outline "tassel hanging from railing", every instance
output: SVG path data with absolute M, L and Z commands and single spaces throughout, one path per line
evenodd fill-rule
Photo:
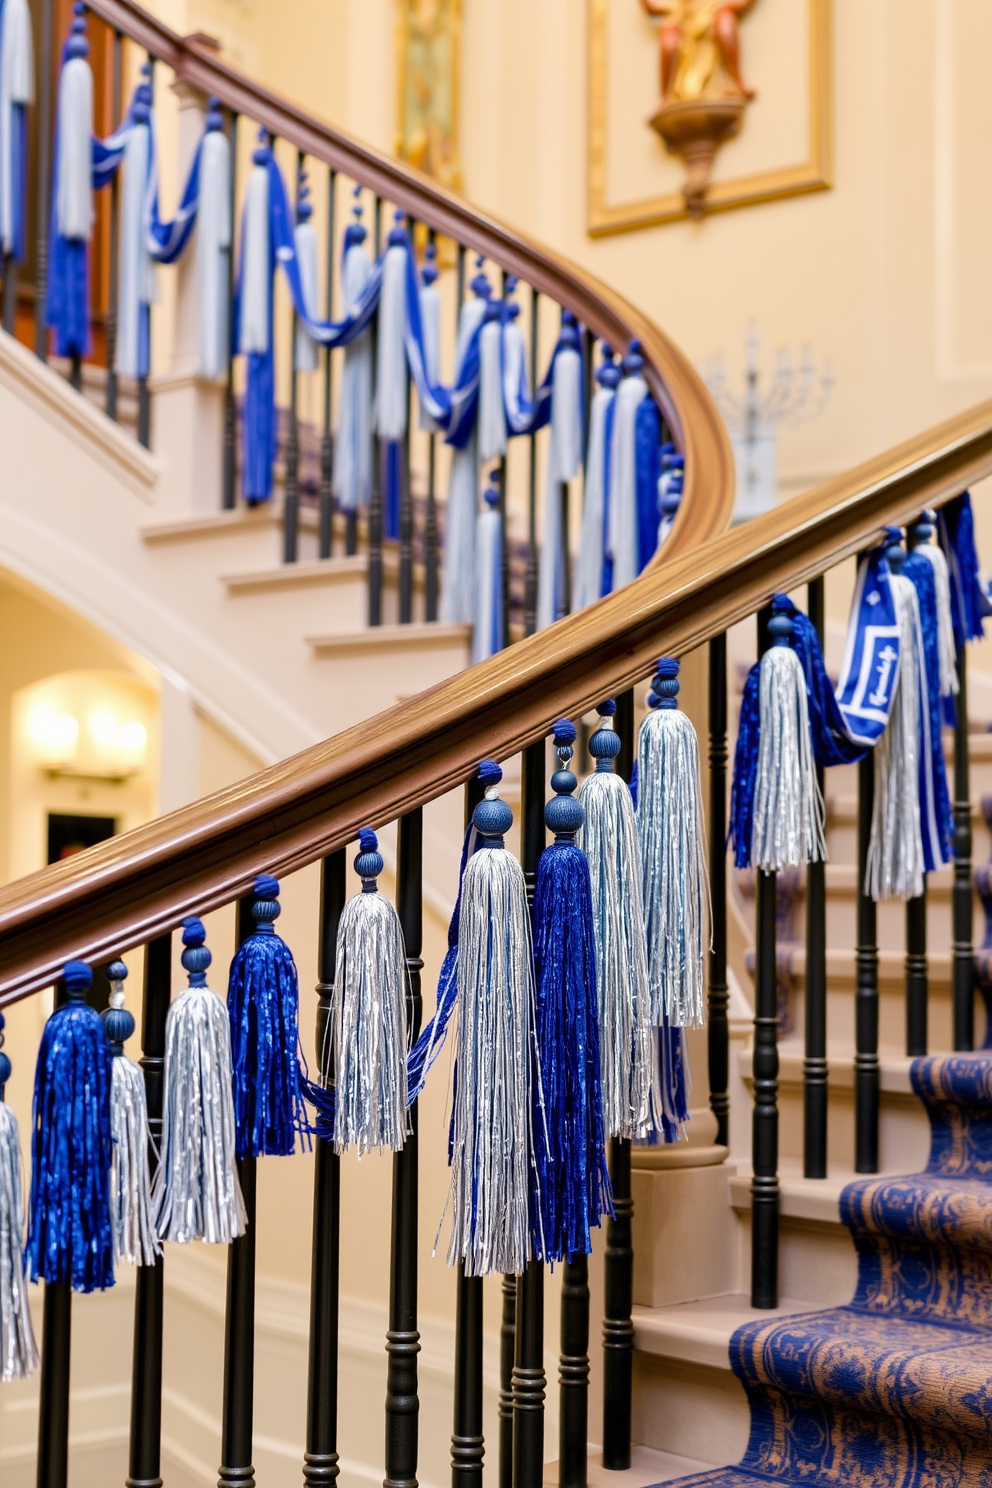
M 111 1081 L 111 1051 L 99 1014 L 84 1001 L 93 978 L 88 964 L 70 960 L 62 971 L 67 1002 L 51 1014 L 42 1033 L 35 1078 L 32 1144 L 32 1170 L 25 1266 L 31 1281 L 68 1282 L 75 1291 L 88 1292 L 113 1286 L 113 1239 L 110 1202 L 112 1149 L 110 1101 Z
M 375 395 L 376 409 L 376 429 L 380 438 L 388 443 L 397 443 L 405 437 L 408 424 L 409 390 L 406 347 L 407 281 L 409 242 L 402 215 L 398 212 L 389 237 L 383 268 L 382 288 L 378 314 L 377 358 Z
M 925 515 L 910 528 L 911 548 L 899 572 L 915 588 L 919 618 L 917 645 L 919 672 L 919 716 L 920 722 L 919 795 L 925 872 L 931 872 L 952 859 L 954 825 L 941 736 L 941 699 L 942 687 L 941 644 L 937 576 L 938 570 L 929 555 L 940 552 L 929 543 L 934 529 Z M 945 616 L 947 637 L 953 647 L 949 594 L 945 598 Z
M 938 516 L 939 541 L 947 560 L 950 581 L 952 618 L 956 644 L 960 650 L 966 641 L 980 639 L 984 633 L 984 619 L 992 613 L 992 603 L 982 578 L 975 538 L 974 521 L 970 494 L 966 491 L 940 508 Z
M 426 372 L 429 383 L 434 387 L 441 382 L 441 297 L 437 287 L 438 269 L 434 244 L 428 241 L 425 249 L 419 294 L 419 303 Z M 421 429 L 435 433 L 437 426 L 426 410 L 421 405 L 419 421 Z
M 566 548 L 566 533 L 562 503 L 568 499 L 568 486 L 582 464 L 583 412 L 582 361 L 578 346 L 578 333 L 575 316 L 563 309 L 561 329 L 553 363 L 548 471 L 545 492 L 544 526 L 538 580 L 537 627 L 541 629 L 553 623 L 567 612 L 568 570 L 570 555 Z
M 124 1054 L 124 1042 L 134 1034 L 135 1019 L 124 1005 L 123 983 L 129 973 L 124 962 L 117 959 L 107 967 L 107 976 L 111 986 L 110 1006 L 101 1014 L 112 1054 L 110 1107 L 113 1156 L 111 1183 L 111 1209 L 115 1263 L 123 1260 L 135 1265 L 153 1265 L 161 1252 L 153 1220 L 149 1159 L 149 1131 L 144 1072 Z
M 479 458 L 485 464 L 506 456 L 508 440 L 504 393 L 503 342 L 504 335 L 503 304 L 492 299 L 489 303 L 479 339 L 479 389 L 478 438 Z
M 367 328 L 346 346 L 335 450 L 334 469 L 335 490 L 341 509 L 348 514 L 368 507 L 371 489 L 372 453 L 372 334 Z M 345 313 L 353 312 L 371 276 L 373 264 L 366 244 L 367 232 L 362 222 L 362 207 L 358 200 L 362 187 L 355 186 L 354 220 L 345 231 L 342 284 Z
M 13 1109 L 4 1102 L 5 1087 L 11 1076 L 11 1063 L 3 1048 L 4 1017 L 0 1011 L 0 1383 L 25 1378 L 38 1368 L 39 1358 L 34 1336 L 24 1277 L 24 1189 L 18 1125 Z
M 88 247 L 93 221 L 92 150 L 93 116 L 93 78 L 90 66 L 84 4 L 79 0 L 74 6 L 71 30 L 63 50 L 63 64 L 59 82 L 55 137 L 53 203 L 50 237 L 46 308 L 46 323 L 55 332 L 55 350 L 59 356 L 85 356 L 90 348 Z
M 639 409 L 648 396 L 647 385 L 642 375 L 643 362 L 638 342 L 633 342 L 629 352 L 622 360 L 623 378 L 617 390 L 613 426 L 609 480 L 609 516 L 607 534 L 607 549 L 612 566 L 612 591 L 622 587 L 637 577 L 641 567 L 638 504 L 637 440 Z
M 240 944 L 231 965 L 227 998 L 231 1029 L 232 1071 L 238 1158 L 291 1154 L 295 1148 L 297 1135 L 305 1132 L 307 1125 L 300 1078 L 298 1022 L 298 978 L 291 951 L 273 927 L 280 912 L 278 879 L 265 873 L 255 878 L 252 914 L 256 928 Z
M 27 108 L 34 96 L 34 61 L 30 11 L 27 0 L 4 0 L 0 15 L 0 252 L 22 263 L 25 256 L 28 155 Z
M 924 744 L 921 706 L 925 684 L 921 651 L 922 639 L 918 598 L 913 583 L 900 572 L 906 554 L 900 545 L 901 534 L 898 528 L 888 529 L 890 540 L 885 549 L 899 628 L 899 646 L 896 682 L 888 722 L 875 749 L 873 814 L 866 872 L 866 888 L 875 900 L 916 898 L 923 893 L 925 862 L 920 801 L 920 768 Z
M 294 239 L 300 274 L 302 295 L 308 316 L 314 320 L 318 319 L 318 244 L 316 232 L 311 220 L 313 211 L 306 174 L 301 173 Z M 313 373 L 319 364 L 319 347 L 303 322 L 297 322 L 294 357 L 295 370 L 302 373 Z
M 947 560 L 942 548 L 934 541 L 924 541 L 914 550 L 932 565 L 936 618 L 939 689 L 944 722 L 953 727 L 955 720 L 955 698 L 959 692 L 949 570 Z M 931 538 L 938 529 L 937 512 L 927 510 L 923 518 L 931 530 Z
M 608 567 L 606 535 L 609 504 L 610 449 L 616 390 L 621 375 L 610 347 L 603 343 L 601 363 L 596 373 L 597 389 L 592 399 L 584 484 L 583 516 L 579 552 L 576 568 L 574 603 L 577 610 L 595 602 L 612 589 L 612 570 Z
M 356 1147 L 360 1156 L 371 1150 L 401 1150 L 407 1133 L 407 985 L 405 950 L 399 917 L 392 903 L 377 892 L 377 879 L 384 867 L 374 830 L 361 829 L 355 869 L 362 881 L 362 890 L 348 901 L 341 915 L 336 948 L 333 1003 L 327 1026 L 328 1051 L 334 1073 L 333 1089 L 308 1081 L 307 1094 L 317 1111 L 316 1133 L 333 1141 L 337 1153 Z
M 478 421 L 476 418 L 465 447 L 452 449 L 446 506 L 440 606 L 440 618 L 443 623 L 473 623 L 476 613 L 475 596 L 477 516 L 479 493 Z M 458 383 L 468 352 L 486 317 L 492 287 L 481 269 L 482 259 L 471 286 L 474 295 L 461 306 L 456 346 L 454 380 Z
M 245 1231 L 246 1215 L 236 1164 L 236 1129 L 233 1097 L 230 1019 L 225 1002 L 206 985 L 206 973 L 213 957 L 205 944 L 205 929 L 198 918 L 184 920 L 182 964 L 188 975 L 190 986 L 172 1001 L 167 1017 L 161 1159 L 152 1188 L 157 1230 L 161 1239 L 182 1243 L 201 1238 L 209 1243 L 229 1243 Z
M 131 125 L 124 148 L 120 225 L 118 313 L 115 368 L 119 375 L 134 379 L 148 374 L 150 347 L 150 307 L 156 297 L 155 263 L 148 251 L 146 235 L 146 204 L 152 167 L 152 143 L 150 113 L 151 93 L 149 83 L 143 82 L 137 90 L 131 113 Z
M 598 707 L 601 721 L 588 746 L 597 766 L 579 788 L 578 798 L 585 816 L 576 840 L 589 862 L 596 952 L 597 997 L 604 1127 L 606 1136 L 632 1139 L 648 1119 L 647 1103 L 651 1079 L 653 1034 L 651 1029 L 646 941 L 642 896 L 640 850 L 632 797 L 626 783 L 614 771 L 614 761 L 622 746 L 613 724 L 616 705 L 611 699 Z
M 252 506 L 271 497 L 276 435 L 272 306 L 274 264 L 270 217 L 269 149 L 265 130 L 259 130 L 260 143 L 253 155 L 253 167 L 248 183 L 242 227 L 240 277 L 238 292 L 238 350 L 247 357 L 247 368 L 244 419 L 243 490 L 246 501 Z
M 655 1026 L 698 1027 L 704 1022 L 705 992 L 703 961 L 708 884 L 699 775 L 698 741 L 692 723 L 677 705 L 679 662 L 662 657 L 652 686 L 660 704 L 645 717 L 639 734 L 637 818 L 642 860 L 642 887 L 647 938 L 651 1020 Z
M 540 1069 L 540 1099 L 534 1115 L 536 1142 L 545 1261 L 565 1260 L 591 1252 L 591 1227 L 598 1227 L 611 1202 L 605 1151 L 597 996 L 596 941 L 589 862 L 574 838 L 584 823 L 583 806 L 572 796 L 578 781 L 569 766 L 577 730 L 567 718 L 555 723 L 554 738 L 558 767 L 550 782 L 556 794 L 545 806 L 545 824 L 556 838 L 542 853 L 538 865 L 533 912 L 536 991 L 536 1032 Z
M 200 375 L 214 380 L 225 372 L 230 354 L 229 287 L 229 262 L 232 245 L 230 144 L 223 130 L 223 119 L 216 99 L 211 98 L 206 123 L 206 132 L 201 146 L 196 234 L 199 324 L 198 329 L 198 364 Z
M 480 662 L 500 651 L 506 643 L 503 633 L 503 540 L 501 515 L 499 510 L 500 492 L 495 484 L 490 484 L 484 495 L 484 506 L 477 519 L 475 597 L 475 615 L 473 627 L 472 663 Z
M 532 1244 L 531 1224 L 540 1224 L 540 1199 L 531 1190 L 535 1141 L 543 1140 L 543 1132 L 533 1132 L 536 1083 L 533 1049 L 534 985 L 530 923 L 523 872 L 517 860 L 504 848 L 504 835 L 512 824 L 512 812 L 492 782 L 474 814 L 474 824 L 484 843 L 467 861 L 462 882 L 457 963 L 459 1016 L 451 1140 L 452 1234 L 448 1252 L 448 1264 L 463 1263 L 465 1275 L 520 1274 L 534 1254 L 543 1254 L 543 1240 L 538 1232 Z

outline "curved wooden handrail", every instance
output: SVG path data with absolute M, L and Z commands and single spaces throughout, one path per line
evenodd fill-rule
M 185 913 L 219 907 L 246 891 L 259 867 L 291 872 L 349 842 L 366 822 L 387 822 L 464 781 L 484 754 L 504 758 L 546 734 L 554 717 L 589 710 L 602 698 L 647 676 L 658 653 L 683 654 L 754 611 L 776 590 L 806 581 L 873 541 L 887 523 L 903 522 L 926 506 L 938 505 L 992 471 L 992 402 L 986 402 L 646 574 L 626 588 L 407 702 L 296 756 L 192 805 L 0 890 L 0 1002 L 48 984 L 68 954 L 99 957 L 141 942 L 176 924 Z

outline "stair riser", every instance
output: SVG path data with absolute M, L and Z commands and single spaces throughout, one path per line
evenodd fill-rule
M 714 1463 L 739 1460 L 748 1440 L 749 1416 L 744 1389 L 729 1371 L 634 1353 L 632 1440 L 660 1450 L 687 1456 L 703 1457 Z
M 929 1126 L 925 1115 L 913 1097 L 882 1090 L 879 1111 L 879 1148 L 880 1170 L 890 1172 L 915 1172 L 925 1166 L 929 1150 Z M 828 1108 L 828 1165 L 849 1169 L 853 1166 L 855 1133 L 854 1094 L 851 1088 L 829 1087 Z M 800 1086 L 789 1084 L 779 1088 L 779 1156 L 801 1158 L 803 1153 L 803 1092 Z M 790 1295 L 808 1295 L 802 1292 Z

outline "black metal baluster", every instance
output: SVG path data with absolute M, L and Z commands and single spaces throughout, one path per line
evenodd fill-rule
M 290 401 L 285 468 L 285 490 L 283 519 L 284 563 L 298 562 L 299 528 L 299 421 L 298 417 L 299 375 L 296 366 L 296 340 L 298 319 L 294 305 L 291 316 L 290 355 Z M 296 185 L 296 204 L 294 221 L 298 219 L 300 197 L 305 165 L 305 153 L 301 149 L 297 154 Z
M 512 1488 L 536 1488 L 543 1480 L 545 1375 L 543 1338 L 544 1324 L 544 1270 L 542 1262 L 531 1261 L 517 1280 L 514 1351 L 512 1378 Z M 532 909 L 539 857 L 545 845 L 544 807 L 546 746 L 542 739 L 524 749 L 522 763 L 521 858 L 527 889 L 528 904 Z
M 4 254 L 2 266 L 3 286 L 3 297 L 2 316 L 4 330 L 13 335 L 16 329 L 17 283 L 17 261 L 12 251 Z
M 161 1256 L 153 1266 L 146 1265 L 136 1268 L 129 1464 L 126 1488 L 161 1488 L 161 1425 L 164 1261 Z M 147 944 L 145 951 L 141 1065 L 144 1075 L 149 1127 L 149 1155 L 152 1178 L 155 1171 L 161 1135 L 164 1088 L 165 1033 L 171 993 L 172 959 L 172 937 L 168 933 Z
M 779 1180 L 778 1175 L 779 1123 L 777 1099 L 779 1073 L 776 944 L 776 874 L 756 870 L 756 971 L 753 1064 L 753 1091 L 751 1217 L 751 1305 L 756 1308 L 774 1308 L 778 1301 Z M 770 608 L 758 615 L 758 650 L 761 655 L 771 642 Z
M 138 398 L 137 435 L 138 443 L 146 449 L 150 449 L 151 419 L 151 410 L 149 376 L 147 372 L 138 376 Z M 155 58 L 150 52 L 146 54 L 147 71 L 147 82 L 150 100 L 153 95 L 155 72 Z M 148 313 L 148 352 L 150 361 L 152 340 L 151 319 L 151 310 L 149 306 Z
M 465 1276 L 462 1262 L 457 1269 L 454 1403 L 451 1460 L 452 1488 L 482 1488 L 484 1452 L 483 1415 L 483 1278 Z M 513 1358 L 513 1314 L 511 1306 L 508 1360 L 506 1356 L 506 1338 L 501 1333 L 499 1414 L 500 1424 L 500 1488 L 509 1488 L 512 1459 L 512 1396 L 510 1392 Z M 464 786 L 466 828 L 484 794 L 483 782 L 474 777 Z M 506 1276 L 503 1280 L 504 1299 L 508 1282 L 515 1307 L 515 1278 Z M 508 1430 L 504 1450 L 504 1419 Z M 505 1335 L 506 1309 L 504 1301 L 503 1323 Z
M 827 1176 L 828 1069 L 826 1055 L 826 893 L 825 862 L 808 863 L 806 870 L 806 945 L 804 1087 L 804 1177 L 821 1179 Z M 808 584 L 808 612 L 822 645 L 824 636 L 824 580 L 820 576 Z M 817 765 L 817 782 L 822 795 L 824 787 L 824 770 Z
M 928 1032 L 927 892 L 927 879 L 924 873 L 922 895 L 906 900 L 906 944 L 905 967 L 906 1001 L 906 1054 L 912 1058 L 927 1054 Z M 924 514 L 906 528 L 906 547 L 911 552 L 929 541 L 934 529 Z
M 385 1488 L 417 1488 L 418 1430 L 419 1409 L 417 1359 L 420 1349 L 417 1315 L 418 1265 L 418 1182 L 417 1103 L 409 1109 L 409 1128 L 402 1150 L 393 1155 L 389 1322 L 387 1337 L 387 1368 L 385 1457 Z M 398 826 L 397 906 L 406 948 L 408 1033 L 411 1043 L 416 1039 L 421 1023 L 423 816 L 420 806 L 400 819 Z
M 528 497 L 528 539 L 525 580 L 524 629 L 525 635 L 532 635 L 536 629 L 536 621 L 538 578 L 538 561 L 536 527 L 537 453 L 537 434 L 531 434 L 528 441 L 529 448 Z M 530 378 L 532 391 L 537 386 L 538 346 L 539 292 L 532 287 L 531 292 L 530 334 Z
M 39 1412 L 39 1437 L 37 1482 L 38 1488 L 66 1488 L 68 1477 L 68 1446 L 71 1333 L 71 1289 L 68 1281 L 45 1283 L 44 1293 Z
M 499 1455 L 498 1474 L 499 1488 L 512 1488 L 513 1478 L 513 1371 L 515 1354 L 517 1278 L 511 1275 L 504 1275 L 501 1286 L 500 1368 L 499 1415 Z
M 711 1108 L 717 1123 L 716 1143 L 723 1146 L 729 1146 L 729 993 L 727 976 L 726 847 L 727 825 L 727 645 L 725 632 L 709 642 L 709 755 L 710 777 L 709 810 L 709 866 L 712 907 L 712 931 L 709 963 L 707 1052 Z
M 119 289 L 119 222 L 120 200 L 119 174 L 115 171 L 111 180 L 110 195 L 110 250 L 108 307 L 106 325 L 107 369 L 105 409 L 107 416 L 116 421 L 118 414 L 118 377 L 115 366 L 116 356 Z M 115 129 L 120 119 L 122 98 L 122 68 L 123 40 L 121 31 L 115 29 L 112 46 L 112 72 L 111 95 L 112 120 Z
M 232 336 L 229 345 L 225 387 L 222 459 L 222 505 L 224 510 L 233 510 L 236 504 L 237 450 L 237 414 L 234 383 L 234 345 Z M 229 119 L 230 166 L 230 218 L 232 225 L 232 245 L 228 252 L 227 277 L 228 327 L 234 326 L 235 260 L 234 246 L 237 194 L 237 143 L 239 114 L 231 109 Z
M 238 1160 L 238 1170 L 246 1214 L 246 1231 L 228 1246 L 227 1289 L 224 1348 L 224 1376 L 222 1430 L 222 1464 L 219 1470 L 218 1488 L 251 1488 L 256 1478 L 252 1461 L 254 1371 L 254 1345 L 257 1159 L 250 1156 Z M 254 929 L 251 912 L 252 897 L 238 901 L 237 940 L 239 945 Z
M 559 1488 L 586 1488 L 588 1475 L 588 1397 L 590 1370 L 589 1349 L 589 1287 L 588 1256 L 580 1255 L 567 1259 L 563 1268 L 561 1300 L 559 1383 L 560 1387 Z
M 876 927 L 876 905 L 867 888 L 867 867 L 874 799 L 874 756 L 870 754 L 858 764 L 858 876 L 855 1017 L 856 1048 L 854 1073 L 855 1089 L 855 1172 L 874 1173 L 878 1171 L 879 1070 L 878 1051 L 878 957 Z
M 384 477 L 383 464 L 387 456 L 385 443 L 375 433 L 373 437 L 372 478 L 368 519 L 368 623 L 371 628 L 382 625 L 382 560 Z M 374 217 L 374 233 L 375 257 L 379 255 L 381 243 L 382 199 L 376 195 Z M 372 326 L 373 406 L 375 408 L 378 350 L 378 321 L 376 317 Z
M 604 1263 L 603 1367 L 604 1371 L 603 1467 L 618 1472 L 630 1468 L 632 1390 L 633 1326 L 631 1315 L 633 1295 L 633 1270 L 631 1172 L 631 1143 L 616 1137 L 610 1141 L 609 1167 L 613 1196 L 614 1217 L 607 1218 Z M 615 724 L 622 746 L 616 762 L 617 773 L 630 782 L 635 754 L 633 688 L 618 695 Z
M 37 223 L 35 289 L 35 354 L 45 362 L 48 358 L 48 330 L 46 320 L 48 261 L 49 209 L 52 185 L 50 173 L 53 114 L 52 102 L 53 44 L 55 33 L 55 0 L 42 0 L 41 14 L 37 122 L 38 134 L 37 157 Z
M 337 1443 L 340 1201 L 340 1161 L 330 1140 L 315 1136 L 315 1157 L 306 1444 L 302 1474 L 306 1488 L 332 1488 L 340 1474 Z M 333 1065 L 326 1035 L 333 991 L 338 925 L 346 899 L 346 851 L 342 848 L 322 861 L 319 921 L 316 1051 L 318 1068 L 325 1083 L 329 1083 Z
M 974 1048 L 974 962 L 972 884 L 972 840 L 970 794 L 969 733 L 967 689 L 967 647 L 964 643 L 957 648 L 956 661 L 959 684 L 954 735 L 954 872 L 952 894 L 952 967 L 954 1051 L 968 1051 Z
M 333 383 L 333 364 L 331 347 L 324 349 L 323 426 L 321 449 L 321 479 L 319 503 L 319 556 L 322 560 L 332 555 L 333 511 L 333 474 L 334 452 L 332 429 Z M 337 171 L 332 166 L 328 173 L 328 202 L 325 301 L 325 312 L 327 320 L 333 320 L 334 290 L 336 193 Z

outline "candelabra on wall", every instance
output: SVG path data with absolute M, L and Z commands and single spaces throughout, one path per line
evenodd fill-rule
M 777 445 L 780 428 L 796 428 L 821 414 L 828 401 L 834 384 L 829 358 L 816 363 L 810 346 L 804 346 L 797 365 L 789 349 L 778 348 L 766 392 L 758 363 L 758 337 L 754 322 L 749 323 L 746 339 L 746 365 L 743 395 L 732 392 L 722 353 L 704 366 L 702 374 L 728 426 L 736 464 L 737 492 L 734 521 L 746 520 L 772 508 L 778 498 Z

